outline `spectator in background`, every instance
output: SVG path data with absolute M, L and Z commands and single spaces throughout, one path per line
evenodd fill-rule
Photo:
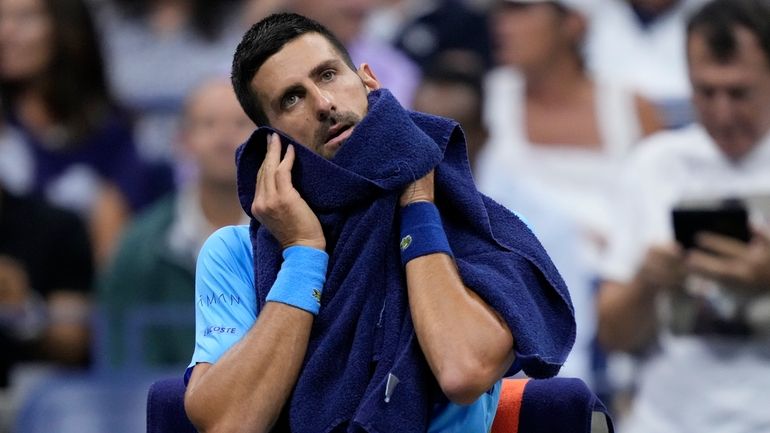
M 77 216 L 67 211 L 52 207 L 38 200 L 9 193 L 0 184 L 0 348 L 0 391 L 5 391 L 11 368 L 21 362 L 50 361 L 66 365 L 85 366 L 88 360 L 89 348 L 89 296 L 93 273 L 91 250 L 87 232 Z
M 487 131 L 482 118 L 483 98 L 482 82 L 483 72 L 483 60 L 475 52 L 458 50 L 453 50 L 436 55 L 434 62 L 426 68 L 416 92 L 413 106 L 415 110 L 454 119 L 460 124 L 466 137 L 470 166 L 474 167 L 479 151 L 487 140 Z
M 587 66 L 601 78 L 615 81 L 636 91 L 652 101 L 661 114 L 666 127 L 678 127 L 687 124 L 693 120 L 694 115 L 690 101 L 690 88 L 687 76 L 685 49 L 685 20 L 694 8 L 703 4 L 705 0 L 605 0 L 600 8 L 596 8 L 586 45 Z
M 591 363 L 592 346 L 596 325 L 594 302 L 593 275 L 580 256 L 580 243 L 579 232 L 573 220 L 561 215 L 546 202 L 531 194 L 526 185 L 517 179 L 518 173 L 500 169 L 494 181 L 483 175 L 477 177 L 485 180 L 477 184 L 480 191 L 493 197 L 500 203 L 526 220 L 558 268 L 569 289 L 575 312 L 577 331 L 575 344 L 560 374 L 571 377 L 579 377 L 593 386 Z M 477 156 L 487 139 L 487 131 L 482 118 L 484 99 L 482 85 L 484 60 L 474 53 L 465 51 L 449 51 L 435 55 L 435 60 L 426 70 L 416 93 L 414 106 L 415 110 L 455 119 L 461 126 L 466 136 L 471 167 L 476 166 Z
M 193 90 L 187 100 L 181 125 L 180 142 L 185 159 L 190 159 L 197 171 L 196 179 L 183 185 L 179 192 L 160 201 L 136 219 L 126 231 L 112 265 L 104 276 L 101 286 L 101 303 L 107 315 L 110 359 L 116 367 L 122 365 L 128 356 L 127 350 L 138 350 L 126 346 L 124 337 L 125 327 L 132 313 L 141 313 L 141 309 L 154 306 L 171 307 L 187 311 L 194 293 L 195 259 L 205 239 L 219 227 L 246 223 L 246 217 L 237 200 L 234 156 L 236 147 L 246 140 L 255 127 L 240 107 L 229 79 L 208 79 Z M 157 366 L 187 365 L 195 338 L 194 324 L 190 321 L 189 327 L 180 327 L 176 331 L 165 323 L 151 331 L 143 341 L 144 362 Z
M 212 1 L 203 0 L 106 0 L 99 10 L 101 32 L 104 36 L 109 79 L 117 98 L 136 118 L 136 141 L 142 155 L 154 161 L 173 161 L 172 143 L 185 96 L 205 77 L 229 71 L 232 52 L 245 29 L 240 20 L 241 2 L 237 0 Z
M 599 301 L 600 340 L 607 349 L 646 354 L 637 378 L 639 387 L 625 433 L 690 432 L 770 432 L 770 302 L 770 224 L 758 225 L 749 243 L 713 234 L 699 233 L 694 248 L 686 250 L 674 242 L 670 211 L 682 200 L 695 199 L 747 198 L 770 194 L 770 5 L 767 0 L 715 0 L 703 7 L 687 24 L 687 56 L 698 123 L 681 130 L 661 133 L 638 147 L 625 173 L 619 212 L 616 218 Z
M 74 210 L 88 223 L 98 264 L 106 260 L 122 227 L 132 212 L 152 199 L 155 177 L 150 175 L 136 154 L 129 125 L 111 100 L 104 75 L 102 61 L 91 16 L 82 0 L 0 0 L 0 89 L 4 114 L 9 124 L 21 132 L 28 148 L 33 172 L 23 190 L 40 194 L 52 203 Z
M 544 1 L 540 0 L 500 0 L 493 12 L 493 26 L 497 57 L 502 67 L 491 72 L 486 83 L 487 96 L 485 114 L 490 132 L 490 140 L 482 156 L 478 170 L 482 182 L 505 178 L 501 171 L 516 173 L 518 180 L 526 180 L 536 189 L 532 193 L 549 202 L 578 223 L 586 246 L 585 252 L 594 266 L 598 263 L 611 221 L 609 192 L 614 182 L 620 162 L 634 143 L 640 138 L 660 128 L 657 114 L 648 102 L 625 89 L 592 79 L 585 69 L 581 51 L 582 42 L 587 29 L 590 3 L 585 0 Z
M 364 31 L 365 20 L 373 13 L 378 0 L 285 0 L 289 10 L 314 19 L 330 29 L 339 38 L 349 51 L 353 61 L 357 65 L 365 60 L 377 73 L 379 81 L 390 90 L 403 106 L 411 107 L 415 90 L 419 81 L 420 69 L 405 54 L 388 44 L 367 35 Z
M 469 0 L 438 0 L 436 1 L 403 1 L 402 9 L 407 9 L 412 16 L 404 23 L 400 25 L 397 32 L 392 37 L 395 41 L 395 46 L 405 52 L 424 69 L 430 65 L 436 55 L 451 50 L 473 51 L 481 57 L 485 71 L 492 65 L 492 57 L 487 14 L 485 9 Z

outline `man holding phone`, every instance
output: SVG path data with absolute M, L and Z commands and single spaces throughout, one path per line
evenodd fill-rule
M 697 232 L 693 248 L 685 248 L 675 241 L 672 212 L 682 200 L 744 198 L 770 194 L 770 0 L 715 0 L 705 5 L 689 20 L 687 30 L 687 57 L 694 104 L 699 122 L 684 129 L 657 134 L 638 147 L 620 184 L 619 215 L 610 245 L 598 301 L 600 343 L 608 350 L 647 355 L 637 378 L 639 389 L 623 432 L 770 432 L 770 325 L 770 227 L 766 224 L 753 225 L 749 242 L 710 232 Z

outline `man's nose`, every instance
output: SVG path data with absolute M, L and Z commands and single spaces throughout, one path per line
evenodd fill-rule
M 326 121 L 329 117 L 332 111 L 335 110 L 335 106 L 333 102 L 333 98 L 329 92 L 319 88 L 315 86 L 313 98 L 315 103 L 316 118 L 320 121 Z
M 712 108 L 713 119 L 721 126 L 728 124 L 730 124 L 734 116 L 735 110 L 735 102 L 731 96 L 726 92 L 719 92 L 714 97 Z

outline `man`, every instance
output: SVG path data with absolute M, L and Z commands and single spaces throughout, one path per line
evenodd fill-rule
M 197 346 L 187 373 L 186 413 L 200 431 L 217 431 L 488 431 L 496 408 L 501 377 L 521 369 L 534 376 L 555 375 L 575 337 L 570 299 L 558 274 L 533 236 L 520 221 L 477 193 L 472 182 L 461 135 L 452 121 L 405 111 L 381 85 L 367 63 L 355 69 L 342 43 L 320 24 L 295 14 L 278 14 L 255 24 L 244 36 L 233 61 L 233 83 L 245 112 L 258 124 L 271 127 L 259 129 L 238 152 L 238 185 L 242 208 L 254 218 L 250 226 L 229 227 L 216 232 L 202 248 L 196 273 Z
M 126 330 L 131 318 L 151 306 L 188 311 L 190 298 L 193 294 L 195 259 L 206 238 L 220 227 L 239 223 L 245 219 L 236 197 L 235 172 L 231 154 L 248 136 L 254 125 L 241 109 L 229 81 L 224 78 L 211 78 L 198 85 L 186 99 L 179 136 L 181 155 L 195 171 L 194 177 L 183 184 L 178 192 L 160 201 L 140 216 L 125 233 L 113 263 L 103 277 L 100 300 L 108 320 L 110 362 L 114 367 L 125 366 L 130 359 L 158 367 L 184 365 L 189 359 L 189 348 L 194 339 L 194 332 L 190 323 L 179 324 L 166 314 L 167 320 L 147 329 L 143 341 L 143 355 L 127 345 Z
M 483 88 L 483 59 L 473 52 L 466 50 L 450 50 L 442 53 L 437 53 L 433 62 L 426 68 L 416 91 L 413 105 L 415 110 L 454 119 L 461 125 L 466 136 L 466 142 L 468 149 L 468 156 L 471 167 L 475 167 L 478 153 L 486 141 L 488 135 L 482 116 L 482 110 L 484 101 Z
M 639 353 L 645 351 L 649 355 L 638 378 L 639 390 L 628 424 L 628 432 L 758 432 L 770 429 L 768 388 L 770 384 L 770 361 L 767 308 L 770 297 L 770 228 L 766 225 L 757 226 L 749 243 L 711 233 L 700 233 L 696 238 L 696 247 L 687 250 L 673 241 L 671 211 L 680 201 L 737 198 L 749 201 L 770 193 L 770 47 L 770 4 L 765 0 L 716 0 L 706 5 L 688 21 L 687 46 L 690 79 L 699 123 L 680 131 L 659 134 L 639 147 L 626 172 L 623 215 L 619 215 L 599 301 L 600 323 L 599 338 L 607 349 Z
M 53 366 L 82 367 L 87 366 L 90 346 L 89 317 L 91 302 L 91 287 L 94 271 L 92 249 L 85 226 L 77 216 L 65 210 L 50 206 L 33 197 L 13 194 L 0 182 L 0 344 L 3 348 L 0 354 L 0 431 L 7 431 L 18 410 L 18 396 L 23 389 L 23 367 L 24 363 L 49 363 Z

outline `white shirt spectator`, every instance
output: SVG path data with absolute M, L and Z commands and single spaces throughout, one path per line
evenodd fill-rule
M 733 433 L 770 432 L 770 364 L 770 342 L 767 335 L 740 337 L 673 334 L 665 329 L 660 333 L 658 350 L 642 363 L 637 376 L 638 391 L 630 415 L 621 426 L 623 433 L 706 432 Z M 748 155 L 739 162 L 729 162 L 700 125 L 694 124 L 682 130 L 660 133 L 641 143 L 630 161 L 622 183 L 623 194 L 619 196 L 619 210 L 609 248 L 605 271 L 605 278 L 624 283 L 630 280 L 650 245 L 674 239 L 670 211 L 680 200 L 756 196 L 770 193 L 770 134 Z M 747 315 L 752 309 L 767 307 L 767 298 L 758 298 L 749 304 Z
M 641 137 L 641 127 L 639 123 L 633 94 L 617 86 L 601 82 L 596 83 L 596 109 L 602 141 L 601 150 L 580 148 L 566 143 L 559 145 L 540 145 L 530 142 L 527 136 L 524 115 L 524 82 L 521 76 L 511 69 L 500 68 L 490 73 L 486 83 L 485 116 L 491 137 L 481 154 L 478 172 L 491 177 L 501 175 L 500 170 L 514 172 L 517 179 L 524 179 L 538 187 L 544 200 L 552 201 L 553 205 L 576 222 L 585 240 L 585 249 L 592 267 L 598 263 L 604 240 L 612 223 L 613 187 L 619 174 L 620 165 L 631 148 Z

